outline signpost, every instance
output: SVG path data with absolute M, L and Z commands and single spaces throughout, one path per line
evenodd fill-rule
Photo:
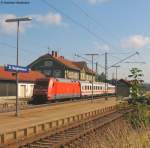
M 31 70 L 29 69 L 31 68 L 25 67 L 20 66 L 12 65 L 9 64 L 5 66 L 5 70 L 7 71 L 16 72 L 20 72 L 27 73 Z
M 26 67 L 19 66 L 7 64 L 8 65 L 4 66 L 6 71 L 15 72 L 16 76 L 16 116 L 18 116 L 19 115 L 18 110 L 19 110 L 18 97 L 18 90 L 19 76 L 18 78 L 19 72 L 26 73 L 28 73 L 30 70 L 30 68 Z

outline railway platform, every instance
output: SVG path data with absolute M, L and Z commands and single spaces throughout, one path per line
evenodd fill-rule
M 16 132 L 17 131 L 21 129 L 26 129 L 27 127 L 31 127 L 36 125 L 38 124 L 39 125 L 43 123 L 49 123 L 53 121 L 57 121 L 60 119 L 64 119 L 69 117 L 73 117 L 73 116 L 82 114 L 87 113 L 105 108 L 114 106 L 120 102 L 115 99 L 116 98 L 112 98 L 108 100 L 107 101 L 103 99 L 99 100 L 94 100 L 92 103 L 90 100 L 81 102 L 76 102 L 65 104 L 58 105 L 54 106 L 48 106 L 41 108 L 37 108 L 25 110 L 21 110 L 20 113 L 19 117 L 16 117 L 14 116 L 15 112 L 4 113 L 0 114 L 0 144 L 3 143 L 7 143 L 5 142 L 13 137 L 11 136 L 17 137 Z M 5 138 L 5 136 L 6 134 L 8 139 Z M 25 130 L 21 131 L 24 132 L 24 131 Z

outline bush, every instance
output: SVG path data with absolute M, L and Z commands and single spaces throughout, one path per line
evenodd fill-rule
M 139 103 L 134 106 L 134 107 L 136 111 L 133 113 L 129 113 L 127 116 L 127 118 L 133 127 L 133 128 L 137 128 L 141 127 L 142 123 L 143 124 L 146 126 L 150 126 L 150 106 L 148 105 L 143 104 Z

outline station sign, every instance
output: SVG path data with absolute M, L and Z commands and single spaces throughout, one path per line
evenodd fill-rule
M 30 68 L 26 67 L 19 66 L 7 64 L 5 67 L 5 70 L 8 71 L 15 72 L 19 72 L 28 73 L 30 70 Z

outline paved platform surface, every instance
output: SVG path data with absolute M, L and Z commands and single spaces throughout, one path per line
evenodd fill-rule
M 48 121 L 52 121 L 64 118 L 75 115 L 88 112 L 91 111 L 95 111 L 93 110 L 99 109 L 117 104 L 118 103 L 120 103 L 115 100 L 115 98 L 112 98 L 106 101 L 104 99 L 98 100 L 96 100 L 91 103 L 91 101 L 76 102 L 67 104 L 63 104 L 54 106 L 49 106 L 41 108 L 38 108 L 26 110 L 22 110 L 20 111 L 20 115 L 19 117 L 15 117 L 15 112 L 5 113 L 0 114 L 0 133 L 2 133 L 8 131 L 16 130 L 18 128 L 22 128 L 33 125 L 37 123 L 40 123 Z

